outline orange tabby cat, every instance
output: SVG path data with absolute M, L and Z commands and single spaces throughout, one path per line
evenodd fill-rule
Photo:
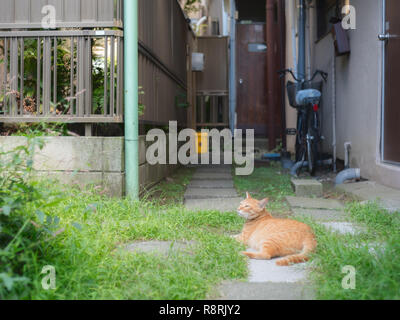
M 238 209 L 238 214 L 247 220 L 241 234 L 234 238 L 253 249 L 259 251 L 254 253 L 250 252 L 242 252 L 251 259 L 268 260 L 277 257 L 284 257 L 275 263 L 280 266 L 287 266 L 291 264 L 304 262 L 308 260 L 308 255 L 315 249 L 317 244 L 312 230 L 308 225 L 294 220 L 273 218 L 271 214 L 265 209 L 269 199 L 259 200 L 253 199 L 247 192 L 247 199 L 243 200 Z

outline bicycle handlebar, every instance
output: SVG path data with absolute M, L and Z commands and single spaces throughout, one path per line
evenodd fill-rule
M 308 80 L 304 79 L 298 79 L 295 75 L 291 69 L 284 69 L 277 72 L 280 76 L 280 78 L 282 78 L 288 73 L 290 73 L 295 81 L 299 83 L 302 83 Z M 328 76 L 329 75 L 325 72 L 320 70 L 316 70 L 312 77 L 309 81 L 313 81 L 317 75 L 320 75 L 326 83 Z

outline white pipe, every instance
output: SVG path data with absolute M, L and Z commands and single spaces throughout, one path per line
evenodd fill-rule
M 312 4 L 310 1 L 308 4 L 308 18 L 306 22 L 307 36 L 307 59 L 306 57 L 307 63 L 307 69 L 308 79 L 311 79 L 312 75 L 311 74 L 311 29 Z
M 302 168 L 308 166 L 308 161 L 299 161 L 293 165 L 290 171 L 290 174 L 295 177 L 297 177 L 297 171 Z M 328 159 L 324 160 L 321 160 L 317 161 L 317 165 L 322 166 L 328 166 L 332 165 L 332 159 Z
M 297 15 L 296 0 L 291 0 L 293 1 L 289 1 L 290 5 L 289 11 L 290 11 L 292 19 L 292 43 L 293 63 L 293 67 L 294 73 L 297 77 L 297 31 L 296 27 L 297 25 L 297 21 L 296 17 Z
M 199 29 L 202 23 L 207 20 L 207 16 L 202 17 L 195 25 L 196 25 L 196 35 L 199 31 Z
M 350 167 L 350 156 L 351 142 L 347 142 L 344 144 L 345 154 L 345 169 L 351 168 Z
M 359 180 L 361 179 L 361 172 L 359 168 L 355 168 L 357 169 L 348 169 L 343 171 L 338 174 L 335 181 L 335 185 L 340 185 L 344 183 L 345 181 L 354 179 Z

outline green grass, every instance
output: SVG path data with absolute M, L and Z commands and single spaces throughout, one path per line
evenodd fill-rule
M 253 174 L 249 176 L 234 176 L 234 183 L 236 188 L 241 196 L 245 197 L 246 192 L 248 192 L 255 198 L 260 200 L 268 197 L 270 201 L 267 208 L 274 214 L 283 215 L 287 215 L 290 209 L 285 199 L 285 196 L 294 195 L 290 180 L 291 180 L 289 173 L 283 170 L 280 164 L 276 163 L 270 163 L 272 164 L 268 167 L 255 168 Z
M 400 299 L 400 213 L 390 214 L 374 203 L 363 205 L 348 197 L 330 192 L 331 197 L 340 197 L 348 203 L 346 209 L 349 213 L 349 221 L 359 225 L 364 232 L 357 235 L 342 235 L 330 231 L 312 219 L 303 217 L 294 218 L 308 224 L 315 230 L 318 243 L 317 251 L 313 254 L 310 265 L 311 271 L 311 279 L 314 283 L 318 299 L 325 300 L 363 300 Z M 290 176 L 282 170 L 278 164 L 273 164 L 269 167 L 257 168 L 251 176 L 238 177 L 234 178 L 236 188 L 243 197 L 248 190 L 255 198 L 261 199 L 266 197 L 270 198 L 269 210 L 274 216 L 283 214 L 290 215 L 290 209 L 283 197 L 294 194 L 290 184 Z M 352 290 L 347 290 L 342 287 L 342 281 L 346 274 L 341 271 L 346 266 L 353 266 L 356 271 L 356 288 Z M 371 245 L 375 247 L 375 251 L 371 251 Z
M 313 269 L 311 277 L 315 281 L 318 299 L 351 300 L 365 300 L 400 299 L 400 216 L 396 214 L 389 214 L 375 204 L 362 205 L 354 202 L 346 208 L 351 216 L 351 221 L 357 224 L 366 231 L 358 235 L 340 235 L 329 231 L 322 226 L 310 220 L 303 220 L 311 225 L 316 232 L 318 243 L 318 249 L 313 258 Z M 352 290 L 345 290 L 342 286 L 342 281 L 346 274 L 342 273 L 342 268 L 346 266 L 353 266 L 356 271 L 356 288 Z M 366 244 L 371 244 L 376 249 L 372 251 Z
M 144 199 L 157 202 L 158 204 L 162 204 L 177 205 L 183 204 L 183 199 L 185 191 L 187 186 L 190 182 L 195 170 L 194 168 L 188 168 L 182 167 L 174 173 L 172 177 L 169 177 L 145 192 L 143 195 Z
M 161 193 L 162 197 L 133 202 L 128 200 L 112 199 L 89 192 L 72 189 L 63 190 L 63 201 L 44 213 L 49 216 L 59 218 L 58 235 L 54 237 L 47 237 L 47 241 L 41 239 L 40 246 L 31 252 L 20 273 L 30 281 L 23 290 L 16 295 L 5 298 L 30 299 L 203 299 L 213 292 L 215 285 L 224 280 L 245 278 L 247 274 L 246 259 L 240 255 L 241 246 L 227 235 L 241 229 L 243 222 L 237 215 L 215 212 L 190 212 L 185 210 L 182 204 L 172 204 L 183 194 L 181 181 L 187 181 L 192 172 L 183 170 L 171 178 L 175 181 L 181 183 L 179 187 L 169 182 L 165 182 L 157 188 L 166 187 Z M 190 240 L 195 241 L 191 254 L 175 253 L 167 257 L 143 253 L 130 253 L 121 248 L 137 240 L 161 240 Z M 43 290 L 41 283 L 43 277 L 42 268 L 47 265 L 54 266 L 56 271 L 56 290 Z M 57 185 L 51 184 L 43 187 L 57 189 Z M 31 218 L 38 223 L 36 217 Z M 169 196 L 171 201 L 165 201 Z

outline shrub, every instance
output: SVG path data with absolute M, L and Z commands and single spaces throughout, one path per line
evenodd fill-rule
M 59 219 L 46 216 L 43 211 L 57 204 L 61 198 L 40 187 L 40 184 L 32 179 L 33 156 L 35 148 L 43 148 L 43 143 L 41 139 L 28 139 L 27 146 L 20 146 L 11 151 L 4 151 L 0 149 L 0 267 L 0 299 L 13 299 L 27 297 L 31 283 L 29 268 L 41 257 L 40 245 L 45 239 L 44 234 L 54 234 L 58 224 Z

